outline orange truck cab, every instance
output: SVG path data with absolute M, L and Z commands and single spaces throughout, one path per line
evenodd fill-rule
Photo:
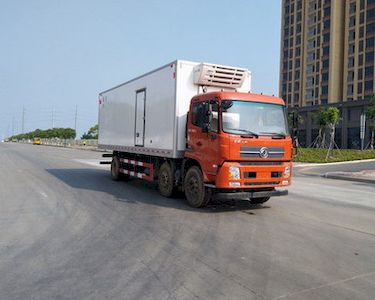
M 187 124 L 187 150 L 184 157 L 197 162 L 201 168 L 205 189 L 204 193 L 198 188 L 190 197 L 199 198 L 198 202 L 205 202 L 205 198 L 212 197 L 223 199 L 240 199 L 246 198 L 255 203 L 263 203 L 273 196 L 287 195 L 288 191 L 274 189 L 291 185 L 291 174 L 292 140 L 288 132 L 285 104 L 283 100 L 277 97 L 249 93 L 227 92 L 212 92 L 195 96 L 191 101 Z M 195 190 L 193 185 L 197 186 L 196 180 L 185 180 L 185 189 Z

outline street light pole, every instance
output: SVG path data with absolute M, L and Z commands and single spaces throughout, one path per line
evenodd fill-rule
M 361 147 L 362 152 L 364 149 L 365 130 L 366 124 L 366 114 L 363 112 L 360 117 L 360 133 Z

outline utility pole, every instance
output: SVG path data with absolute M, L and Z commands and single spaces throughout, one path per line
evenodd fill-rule
M 22 134 L 24 134 L 24 130 L 25 118 L 25 108 L 23 105 L 22 112 Z
M 365 130 L 366 132 L 366 116 L 365 112 L 363 112 L 360 117 L 360 133 L 361 147 L 362 152 L 364 150 Z
M 75 111 L 75 116 L 74 129 L 77 135 L 77 106 L 76 104 Z
M 15 134 L 15 118 L 13 115 L 12 120 L 12 136 L 16 135 Z
M 54 127 L 54 107 L 52 107 L 52 116 L 51 114 L 52 122 L 52 130 Z

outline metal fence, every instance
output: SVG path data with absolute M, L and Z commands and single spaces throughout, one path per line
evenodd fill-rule
M 53 138 L 51 139 L 41 139 L 41 144 L 44 145 L 56 146 L 65 147 L 88 147 L 97 148 L 98 144 L 98 140 L 94 139 L 82 139 L 77 140 L 73 139 L 65 139 Z M 31 140 L 22 140 L 18 142 L 24 143 L 28 143 L 32 144 L 33 140 L 29 139 Z

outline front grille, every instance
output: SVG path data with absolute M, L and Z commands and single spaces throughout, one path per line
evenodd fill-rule
M 256 178 L 256 172 L 244 172 L 244 177 L 245 179 L 252 178 Z
M 262 166 L 274 165 L 273 166 L 277 165 L 281 165 L 284 163 L 282 162 L 265 161 L 255 161 L 251 162 L 245 161 L 247 162 L 240 162 L 240 165 L 247 166 L 252 165 L 257 166 L 261 165 Z
M 240 157 L 243 158 L 262 158 L 264 157 L 261 157 L 261 149 L 265 147 L 268 153 L 268 156 L 264 158 L 280 158 L 284 157 L 284 152 L 285 152 L 283 147 L 271 147 L 251 146 L 241 146 L 240 151 Z
M 277 185 L 281 183 L 278 181 L 275 182 L 245 182 L 245 186 L 249 186 L 264 185 Z

